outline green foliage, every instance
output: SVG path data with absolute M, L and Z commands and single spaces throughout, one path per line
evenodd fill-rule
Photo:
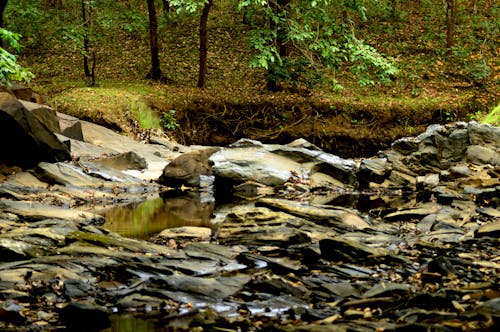
M 34 76 L 33 74 L 19 64 L 15 55 L 12 54 L 5 49 L 0 46 L 0 81 L 5 84 L 10 84 L 10 81 L 22 81 L 29 82 Z M 21 52 L 21 46 L 19 43 L 20 35 L 11 32 L 0 27 L 0 38 L 6 45 L 6 47 L 9 47 L 16 51 Z
M 319 82 L 322 71 L 317 71 L 316 66 L 321 65 L 330 70 L 330 75 L 339 67 L 346 64 L 350 65 L 352 73 L 356 75 L 359 85 L 370 85 L 389 82 L 399 73 L 391 57 L 384 56 L 373 47 L 356 38 L 354 22 L 350 17 L 336 17 L 331 14 L 341 12 L 333 7 L 337 5 L 329 0 L 317 1 L 291 1 L 285 8 L 273 9 L 266 1 L 252 0 L 239 2 L 239 9 L 250 7 L 255 11 L 259 11 L 265 19 L 251 22 L 252 32 L 249 39 L 250 45 L 256 52 L 250 64 L 251 67 L 265 68 L 268 72 L 266 78 L 276 86 L 287 85 L 296 90 L 301 85 L 309 89 Z M 357 14 L 361 21 L 367 20 L 365 1 L 357 0 L 347 0 L 340 3 L 343 9 Z M 278 40 L 288 48 L 290 54 L 280 54 L 278 47 Z
M 4 14 L 5 21 L 8 25 L 9 30 L 17 32 L 25 37 L 22 43 L 29 47 L 38 47 L 44 44 L 49 38 L 52 32 L 52 26 L 50 23 L 51 20 L 57 20 L 58 16 L 51 16 L 52 12 L 41 10 L 41 1 L 19 0 L 17 2 L 9 1 Z M 43 25 L 44 29 L 40 29 Z
M 178 14 L 181 13 L 194 13 L 198 11 L 198 9 L 200 9 L 209 1 L 207 0 L 169 0 L 169 4 L 173 7 L 175 7 Z
M 481 122 L 484 123 L 486 123 L 497 126 L 500 126 L 500 105 L 499 103 L 496 107 L 491 110 L 491 112 L 486 115 Z
M 177 111 L 172 109 L 167 112 L 162 112 L 161 123 L 161 124 L 164 129 L 164 130 L 171 131 L 176 130 L 179 126 L 175 116 L 176 112 Z
M 322 76 L 319 70 L 308 59 L 304 58 L 293 59 L 285 58 L 280 65 L 272 63 L 269 67 L 266 75 L 266 79 L 274 84 L 288 86 L 290 90 L 307 92 L 315 88 L 322 80 Z

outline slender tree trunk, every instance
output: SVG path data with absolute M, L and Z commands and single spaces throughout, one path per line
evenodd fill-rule
M 275 26 L 277 35 L 276 39 L 276 43 L 278 51 L 280 56 L 284 57 L 289 56 L 290 52 L 286 39 L 286 33 L 282 27 L 278 26 L 276 27 L 274 22 L 271 22 L 271 27 Z M 269 2 L 274 11 L 279 15 L 286 11 L 285 7 L 292 1 L 290 0 L 278 0 L 275 2 Z
M 146 77 L 155 80 L 162 80 L 162 73 L 160 67 L 159 55 L 158 36 L 158 31 L 157 17 L 155 7 L 154 0 L 147 0 L 149 19 L 149 29 L 150 43 L 151 65 L 151 70 Z
M 213 0 L 208 0 L 208 2 L 204 5 L 201 17 L 200 16 L 199 35 L 199 67 L 198 84 L 198 88 L 204 89 L 206 86 L 207 60 L 208 51 L 207 44 L 207 38 L 208 34 L 207 29 L 207 25 L 210 8 L 212 6 Z
M 2 27 L 3 29 L 4 23 L 4 11 L 7 4 L 8 0 L 0 0 L 0 27 Z
M 455 41 L 455 28 L 456 22 L 457 4 L 457 0 L 447 0 L 447 11 L 446 9 L 447 17 L 447 35 L 446 48 L 448 49 L 447 53 L 451 53 L 451 49 L 454 45 Z
M 270 28 L 276 31 L 276 36 L 275 43 L 279 56 L 283 59 L 290 55 L 290 50 L 286 38 L 286 32 L 280 24 L 270 20 Z M 273 92 L 281 90 L 280 82 L 275 78 L 273 71 L 280 65 L 278 64 L 271 64 L 268 69 L 267 88 L 268 90 Z M 271 0 L 270 5 L 276 16 L 280 16 L 286 11 L 285 7 L 289 4 L 291 0 L 277 0 L 272 2 Z
M 4 20 L 3 15 L 4 17 L 4 11 L 7 4 L 8 0 L 0 0 L 0 28 L 3 28 L 4 24 Z M 3 47 L 3 41 L 4 40 L 0 39 L 0 47 Z
M 163 9 L 165 13 L 168 13 L 170 10 L 170 4 L 168 0 L 162 0 Z
M 89 65 L 90 43 L 88 35 L 89 34 L 90 22 L 89 23 L 90 18 L 87 14 L 88 10 L 86 4 L 86 0 L 82 0 L 81 5 L 83 25 L 85 31 L 83 39 L 83 48 L 84 46 L 83 55 L 83 66 L 85 77 L 90 80 L 91 85 L 95 84 L 94 83 L 94 79 L 90 70 Z

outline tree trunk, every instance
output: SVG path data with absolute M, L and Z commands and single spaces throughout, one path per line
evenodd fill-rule
M 83 55 L 83 66 L 85 77 L 90 80 L 91 85 L 95 84 L 94 83 L 94 79 L 90 70 L 89 65 L 90 43 L 88 35 L 90 26 L 90 17 L 87 16 L 87 11 L 86 0 L 82 0 L 81 5 L 83 25 L 85 31 L 83 39 L 83 48 L 84 46 Z
M 290 52 L 286 39 L 286 32 L 280 25 L 276 26 L 274 22 L 271 22 L 271 27 L 275 26 L 277 35 L 276 40 L 276 45 L 280 56 L 284 57 L 289 56 Z M 286 11 L 285 7 L 292 1 L 290 0 L 278 0 L 275 2 L 270 2 L 270 5 L 277 15 L 282 15 Z
M 213 2 L 212 0 L 208 0 L 208 2 L 204 5 L 201 17 L 200 16 L 199 35 L 199 67 L 198 84 L 198 88 L 204 89 L 206 86 L 207 60 L 208 49 L 207 46 L 207 36 L 208 34 L 207 29 L 207 25 L 210 8 Z
M 271 30 L 276 30 L 276 36 L 275 43 L 279 56 L 282 58 L 289 56 L 290 52 L 286 38 L 286 32 L 284 28 L 278 24 L 271 20 L 270 25 Z M 267 77 L 267 90 L 274 92 L 281 90 L 280 82 L 277 80 L 273 71 L 280 67 L 280 64 L 271 64 L 269 67 Z M 271 1 L 270 6 L 275 14 L 276 16 L 280 16 L 286 11 L 286 7 L 292 0 L 278 0 L 276 1 Z
M 167 13 L 170 11 L 170 4 L 168 0 L 162 0 L 163 8 L 164 12 Z
M 3 28 L 4 24 L 4 21 L 3 16 L 5 8 L 7 4 L 8 0 L 0 0 L 0 28 Z M 3 41 L 0 37 L 0 47 L 3 47 Z
M 447 8 L 446 12 L 447 16 L 447 39 L 446 44 L 447 52 L 451 54 L 451 49 L 454 45 L 455 39 L 455 28 L 456 20 L 457 4 L 457 0 L 447 0 Z
M 155 80 L 162 80 L 162 73 L 160 67 L 159 55 L 158 36 L 158 31 L 157 17 L 155 7 L 154 0 L 147 0 L 149 19 L 149 31 L 150 43 L 151 65 L 151 70 L 146 77 Z
M 4 25 L 4 21 L 3 16 L 5 8 L 7 4 L 8 0 L 0 0 L 0 26 L 2 29 Z

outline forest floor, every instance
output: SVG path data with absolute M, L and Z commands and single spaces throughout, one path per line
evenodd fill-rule
M 388 85 L 359 86 L 354 75 L 346 68 L 340 68 L 332 77 L 342 85 L 343 89 L 333 89 L 325 85 L 311 91 L 269 93 L 265 87 L 264 72 L 247 67 L 251 56 L 246 45 L 246 28 L 240 18 L 225 14 L 216 8 L 209 23 L 209 50 L 207 88 L 202 90 L 196 88 L 197 70 L 197 40 L 191 32 L 197 28 L 197 20 L 186 18 L 182 23 L 174 22 L 160 30 L 160 60 L 166 83 L 152 82 L 144 78 L 149 70 L 149 52 L 147 35 L 138 30 L 116 35 L 110 30 L 92 50 L 96 56 L 96 85 L 90 88 L 83 75 L 82 56 L 77 52 L 67 52 L 67 46 L 56 45 L 48 52 L 27 48 L 20 60 L 34 71 L 36 77 L 31 86 L 46 96 L 49 103 L 61 111 L 128 133 L 143 137 L 148 135 L 143 128 L 162 128 L 167 135 L 184 144 L 225 145 L 243 137 L 256 139 L 264 142 L 287 143 L 296 138 L 304 138 L 326 150 L 345 157 L 371 156 L 381 149 L 386 149 L 396 138 L 419 134 L 430 124 L 460 121 L 479 120 L 498 103 L 500 94 L 497 85 L 500 78 L 499 54 L 494 35 L 484 35 L 484 44 L 480 50 L 466 44 L 471 29 L 459 29 L 457 39 L 465 48 L 470 47 L 471 52 L 448 55 L 443 50 L 443 38 L 432 38 L 424 34 L 428 25 L 421 16 L 412 17 L 412 30 L 403 20 L 396 25 L 380 20 L 378 31 L 370 30 L 360 31 L 367 42 L 386 54 L 395 58 L 401 74 Z

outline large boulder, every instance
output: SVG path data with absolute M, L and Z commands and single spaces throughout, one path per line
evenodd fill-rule
M 23 104 L 10 94 L 6 92 L 0 92 L 0 143 L 1 149 L 0 162 L 22 166 L 33 166 L 37 164 L 41 161 L 54 162 L 62 161 L 72 159 L 68 147 L 59 141 L 53 132 L 52 132 L 33 114 L 25 108 Z
M 280 186 L 290 181 L 306 181 L 313 175 L 325 174 L 331 177 L 332 181 L 341 185 L 352 185 L 356 183 L 355 171 L 356 167 L 354 161 L 343 159 L 339 157 L 325 152 L 315 147 L 311 144 L 303 140 L 297 140 L 285 146 L 281 145 L 266 144 L 256 141 L 243 139 L 211 155 L 210 160 L 213 164 L 213 171 L 216 177 L 236 183 L 251 181 L 270 186 Z
M 160 183 L 172 188 L 178 188 L 182 186 L 195 187 L 199 187 L 202 182 L 203 176 L 212 176 L 212 170 L 209 161 L 209 157 L 221 149 L 216 147 L 206 148 L 207 149 L 196 150 L 182 154 L 171 162 L 164 168 L 163 172 L 158 181 Z

